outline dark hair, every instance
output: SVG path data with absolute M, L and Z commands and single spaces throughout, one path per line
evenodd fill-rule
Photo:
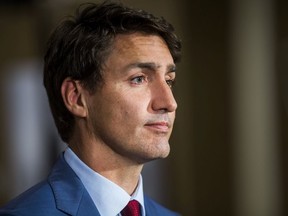
M 165 40 L 175 63 L 180 60 L 181 44 L 179 40 L 174 33 L 174 27 L 163 18 L 158 18 L 142 10 L 135 10 L 127 7 L 119 3 L 105 2 L 100 4 L 88 3 L 80 6 L 77 10 L 74 17 L 69 18 L 61 23 L 54 31 L 49 40 L 46 54 L 44 59 L 45 63 L 44 68 L 44 85 L 46 89 L 51 109 L 59 134 L 64 142 L 68 142 L 74 127 L 74 117 L 66 108 L 61 95 L 61 85 L 65 78 L 70 77 L 75 80 L 79 80 L 86 89 L 93 92 L 102 81 L 101 68 L 111 50 L 115 36 L 119 34 L 127 34 L 135 32 L 158 35 Z

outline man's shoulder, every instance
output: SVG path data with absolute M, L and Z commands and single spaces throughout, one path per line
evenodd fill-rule
M 0 208 L 0 216 L 8 215 L 35 216 L 44 215 L 42 216 L 49 215 L 66 215 L 57 209 L 56 205 L 60 205 L 57 202 L 57 195 L 61 197 L 59 194 L 55 195 L 55 188 L 53 188 L 53 183 L 58 184 L 60 181 L 60 186 L 59 187 L 64 185 L 63 181 L 63 177 L 57 177 L 59 173 L 65 176 L 67 168 L 66 169 L 64 161 L 61 156 L 53 166 L 52 171 L 46 180 L 43 181 L 32 187 L 15 198 L 7 204 L 4 207 Z M 71 176 L 67 176 L 68 179 Z M 61 198 L 58 199 L 61 201 Z
M 23 215 L 30 215 L 28 216 L 37 215 L 49 215 L 53 214 L 52 210 L 55 209 L 56 203 L 55 205 L 55 200 L 53 194 L 53 192 L 48 182 L 44 181 L 32 187 L 9 202 L 4 207 L 0 208 L 0 215 L 20 215 L 20 211 L 22 216 Z
M 146 214 L 149 215 L 153 215 L 170 216 L 180 216 L 180 214 L 171 210 L 168 209 L 155 201 L 150 198 L 146 196 L 145 197 L 145 206 Z
M 11 201 L 1 209 L 0 207 L 0 216 L 19 216 L 17 215 L 25 216 L 51 216 L 76 215 L 77 212 L 82 213 L 78 215 L 90 215 L 86 212 L 92 211 L 97 212 L 89 195 L 80 180 L 64 160 L 63 155 L 61 156 L 54 165 L 50 174 L 46 180 L 34 186 Z

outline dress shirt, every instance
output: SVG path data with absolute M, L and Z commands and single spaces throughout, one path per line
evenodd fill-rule
M 121 215 L 120 212 L 128 203 L 131 200 L 136 200 L 140 203 L 142 215 L 145 216 L 144 200 L 142 176 L 140 175 L 137 187 L 134 193 L 130 196 L 126 191 L 116 184 L 101 175 L 93 170 L 89 167 L 82 161 L 78 157 L 69 147 L 65 150 L 64 157 L 66 161 L 80 179 L 91 197 L 100 214 L 100 215 L 111 216 Z

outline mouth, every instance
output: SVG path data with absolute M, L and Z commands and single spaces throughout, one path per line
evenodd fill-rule
M 145 124 L 145 127 L 151 130 L 158 132 L 165 133 L 169 132 L 170 128 L 170 126 L 168 122 L 163 121 L 161 122 L 150 122 Z

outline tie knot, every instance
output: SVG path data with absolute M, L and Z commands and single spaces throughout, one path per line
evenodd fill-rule
M 131 200 L 121 212 L 121 215 L 124 216 L 138 216 L 142 215 L 140 213 L 140 204 L 135 200 Z

